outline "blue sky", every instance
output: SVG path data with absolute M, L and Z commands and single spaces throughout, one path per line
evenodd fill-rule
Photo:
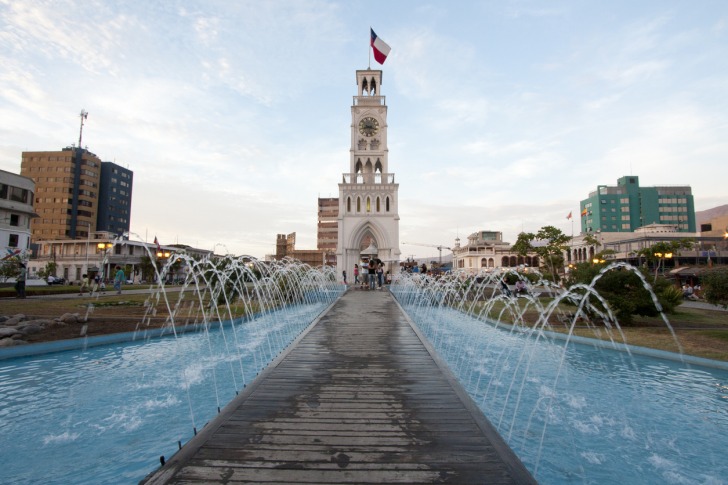
M 101 158 L 131 168 L 135 174 L 131 229 L 142 238 L 261 257 L 275 251 L 275 234 L 297 231 L 297 248 L 316 248 L 316 197 L 337 197 L 340 175 L 348 169 L 352 96 L 356 94 L 355 71 L 368 66 L 369 26 L 393 49 L 383 69 L 382 93 L 388 102 L 389 166 L 399 184 L 400 242 L 449 245 L 477 230 L 500 230 L 511 243 L 519 233 L 554 224 L 569 235 L 573 229 L 566 217 L 598 184 L 614 185 L 622 175 L 638 175 L 642 186 L 690 184 L 698 211 L 728 203 L 728 1 L 493 1 L 471 2 L 390 1 L 347 2 L 323 1 L 76 1 L 0 1 L 0 169 L 19 173 L 22 150 L 56 150 L 77 142 L 81 108 L 89 112 L 82 143 Z M 436 256 L 436 249 L 402 244 L 402 256 Z

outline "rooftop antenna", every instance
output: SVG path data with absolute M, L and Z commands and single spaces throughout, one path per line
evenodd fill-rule
M 78 147 L 81 148 L 82 146 L 82 135 L 84 123 L 84 121 L 88 116 L 88 112 L 85 111 L 85 109 L 82 109 L 80 113 L 81 122 L 80 123 L 80 129 Z

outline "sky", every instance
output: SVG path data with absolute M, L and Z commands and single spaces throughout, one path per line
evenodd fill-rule
M 297 232 L 297 249 L 316 248 L 317 197 L 337 197 L 342 173 L 348 172 L 352 98 L 356 93 L 355 71 L 370 66 L 384 71 L 381 89 L 388 107 L 389 168 L 399 184 L 401 257 L 437 257 L 436 245 L 450 246 L 478 230 L 502 231 L 504 240 L 513 243 L 520 231 L 533 232 L 548 224 L 577 235 L 579 203 L 600 185 L 615 185 L 619 176 L 637 175 L 641 186 L 691 185 L 697 211 L 728 204 L 728 1 L 645 0 L 453 1 L 166 0 L 88 1 L 0 0 L 0 169 L 19 174 L 22 151 L 55 151 L 78 142 L 81 109 L 88 111 L 82 144 L 102 159 L 134 170 L 131 230 L 133 239 L 185 244 L 225 254 L 261 256 L 275 253 L 275 234 Z M 370 58 L 369 27 L 393 49 L 382 67 Z

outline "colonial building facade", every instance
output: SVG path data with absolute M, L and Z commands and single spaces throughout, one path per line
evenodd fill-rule
M 386 271 L 398 273 L 400 256 L 399 239 L 398 186 L 393 173 L 389 173 L 387 134 L 387 108 L 385 96 L 381 96 L 382 70 L 356 70 L 357 95 L 353 97 L 351 129 L 350 163 L 348 173 L 344 173 L 339 188 L 338 231 L 336 255 L 338 275 L 345 271 L 352 275 L 354 264 L 362 263 L 362 257 L 376 257 L 384 262 Z M 369 254 L 363 255 L 362 251 L 368 248 Z
M 104 278 L 113 278 L 115 265 L 127 269 L 129 278 L 137 284 L 141 277 L 141 265 L 143 256 L 152 259 L 168 258 L 175 253 L 184 253 L 200 259 L 212 256 L 212 251 L 177 245 L 169 245 L 159 246 L 155 244 L 125 239 L 121 240 L 114 237 L 114 234 L 102 231 L 94 231 L 85 239 L 68 240 L 70 239 L 45 240 L 38 243 L 37 255 L 27 263 L 30 277 L 34 277 L 51 262 L 55 264 L 55 276 L 62 277 L 69 283 L 79 283 L 83 274 L 98 275 Z M 186 268 L 180 268 L 180 273 L 184 272 Z
M 476 274 L 481 271 L 486 271 L 505 268 L 530 267 L 539 268 L 539 257 L 534 254 L 523 256 L 511 251 L 511 244 L 502 240 L 502 233 L 497 231 L 488 231 L 484 230 L 473 233 L 468 236 L 468 241 L 464 246 L 460 246 L 460 238 L 456 239 L 455 245 L 452 249 L 453 257 L 453 270 Z

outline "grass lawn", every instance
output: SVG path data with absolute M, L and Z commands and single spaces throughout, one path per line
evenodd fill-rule
M 674 352 L 679 352 L 681 347 L 683 353 L 695 356 L 717 360 L 728 361 L 728 312 L 723 311 L 684 307 L 679 307 L 674 314 L 668 314 L 667 318 L 675 333 L 676 339 L 661 316 L 651 317 L 635 316 L 633 323 L 627 326 L 621 326 L 621 333 L 615 330 L 609 332 L 602 326 L 587 325 L 586 322 L 577 322 L 574 331 L 574 335 L 605 340 L 612 339 L 616 342 Z M 574 306 L 561 305 L 549 321 L 549 330 L 565 333 L 569 330 L 570 319 L 566 318 L 559 320 L 558 315 L 572 314 L 575 310 Z M 527 310 L 524 314 L 524 322 L 528 325 L 534 325 L 541 315 L 535 310 Z M 491 318 L 496 319 L 503 308 L 503 304 L 495 303 L 490 314 Z M 504 312 L 500 319 L 503 323 L 512 323 L 508 312 Z M 524 302 L 519 300 L 519 304 L 523 306 Z

